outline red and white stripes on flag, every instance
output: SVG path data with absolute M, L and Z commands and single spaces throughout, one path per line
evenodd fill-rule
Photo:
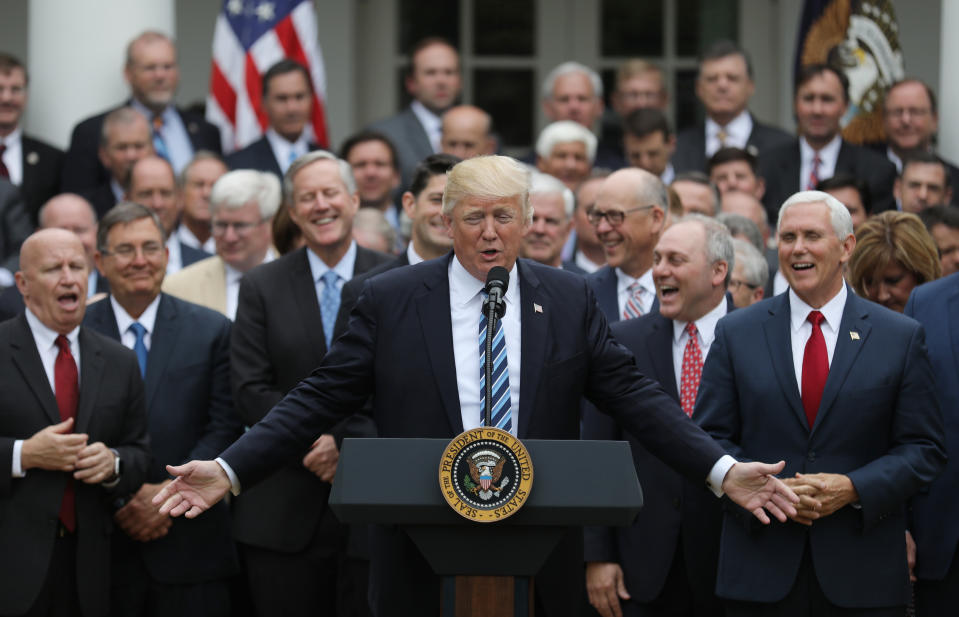
M 210 92 L 207 102 L 206 118 L 220 128 L 224 152 L 231 152 L 246 146 L 260 138 L 269 125 L 261 104 L 261 75 L 278 61 L 288 58 L 303 64 L 310 73 L 313 86 L 312 119 L 306 131 L 312 132 L 312 140 L 323 147 L 329 146 L 324 108 L 325 92 L 325 74 L 317 33 L 315 9 L 312 0 L 224 0 L 223 8 L 217 19 L 213 40 L 213 55 Z

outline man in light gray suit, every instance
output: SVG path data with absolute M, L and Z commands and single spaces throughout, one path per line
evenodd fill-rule
M 372 124 L 369 128 L 384 134 L 390 139 L 397 152 L 401 173 L 401 191 L 407 188 L 417 164 L 426 157 L 440 150 L 442 114 L 453 106 L 461 92 L 461 77 L 458 51 L 448 42 L 440 37 L 429 37 L 418 42 L 409 53 L 410 67 L 405 83 L 407 91 L 413 99 L 409 106 L 395 115 Z

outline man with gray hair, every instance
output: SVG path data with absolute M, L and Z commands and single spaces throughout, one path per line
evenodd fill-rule
M 176 232 L 182 244 L 211 253 L 215 253 L 215 244 L 210 221 L 210 195 L 214 184 L 228 169 L 222 157 L 210 151 L 199 151 L 181 172 L 178 177 L 182 199 L 180 222 Z
M 216 255 L 197 262 L 166 278 L 163 284 L 164 291 L 180 298 L 215 310 L 234 320 L 236 315 L 240 282 L 246 272 L 259 265 L 277 258 L 271 246 L 272 240 L 270 222 L 280 206 L 281 198 L 280 182 L 273 173 L 254 170 L 238 170 L 228 172 L 216 181 L 210 194 L 210 211 Z
M 100 129 L 97 154 L 100 164 L 109 176 L 100 184 L 76 190 L 93 205 L 98 217 L 101 217 L 117 203 L 123 201 L 132 168 L 136 162 L 154 153 L 150 135 L 150 128 L 144 116 L 130 107 L 121 107 L 109 113 L 99 124 Z
M 565 120 L 552 123 L 542 130 L 536 142 L 536 168 L 543 173 L 556 177 L 571 190 L 576 190 L 579 184 L 589 177 L 596 153 L 597 143 L 595 135 L 582 125 L 572 121 Z
M 758 531 L 745 524 L 742 511 L 725 510 L 716 591 L 727 603 L 727 615 L 903 615 L 910 594 L 906 551 L 907 500 L 934 479 L 945 462 L 943 424 L 922 328 L 914 321 L 854 295 L 843 281 L 843 270 L 856 244 L 850 214 L 843 204 L 824 192 L 805 191 L 788 198 L 779 209 L 778 245 L 781 268 L 790 286 L 787 293 L 733 313 L 719 323 L 703 373 L 694 418 L 733 455 L 761 460 L 774 452 L 787 463 L 782 476 L 802 498 L 792 522 Z
M 614 341 L 589 289 L 580 277 L 518 257 L 522 236 L 533 215 L 528 202 L 529 171 L 510 157 L 490 156 L 462 161 L 449 172 L 442 210 L 453 240 L 452 254 L 369 279 L 353 312 L 349 331 L 339 338 L 321 365 L 217 461 L 195 461 L 169 470 L 179 478 L 156 501 L 163 512 L 194 517 L 233 490 L 243 496 L 261 487 L 251 487 L 315 438 L 315 433 L 351 416 L 372 396 L 372 414 L 380 438 L 448 438 L 481 425 L 481 358 L 476 349 L 477 326 L 481 323 L 484 281 L 495 266 L 506 269 L 510 280 L 502 320 L 504 388 L 498 424 L 520 438 L 578 439 L 580 424 L 579 400 L 584 396 L 598 403 L 657 454 L 695 482 L 713 487 L 768 522 L 763 506 L 783 521 L 798 499 L 775 478 L 779 465 L 734 462 L 702 435 L 658 385 L 640 375 L 627 351 Z M 370 600 L 376 617 L 437 614 L 441 583 L 404 531 L 394 526 L 374 526 L 371 532 Z M 581 535 L 569 532 L 560 541 L 535 581 L 537 615 L 568 615 L 579 608 L 583 593 Z
M 389 260 L 389 256 L 358 247 L 352 236 L 353 221 L 360 201 L 351 166 L 328 151 L 318 150 L 300 156 L 289 167 L 283 179 L 284 207 L 301 230 L 306 246 L 246 272 L 241 281 L 231 347 L 233 390 L 237 408 L 245 425 L 254 426 L 284 395 L 317 367 L 340 332 L 334 328 L 341 309 L 340 296 L 343 285 L 351 278 Z M 375 437 L 371 421 L 360 417 L 329 427 L 324 435 L 317 434 L 282 468 L 236 500 L 234 510 L 235 535 L 246 563 L 252 599 L 258 615 L 337 614 L 337 610 L 360 610 L 365 602 L 366 585 L 362 565 L 346 561 L 347 527 L 338 522 L 326 505 L 343 436 Z M 222 234 L 232 237 L 238 229 L 221 221 Z
M 765 289 L 769 279 L 769 271 L 767 263 L 764 257 L 754 245 L 743 239 L 734 237 L 733 242 L 735 254 L 734 268 L 729 284 L 729 291 L 737 308 L 744 308 L 762 300 L 765 295 Z
M 583 439 L 629 440 L 646 504 L 630 528 L 586 528 L 586 579 L 590 602 L 603 617 L 622 615 L 721 615 L 722 607 L 714 592 L 719 544 L 721 513 L 720 504 L 699 485 L 683 478 L 643 446 L 637 436 L 589 407 L 583 417 Z M 714 219 L 693 214 L 675 221 L 662 235 L 653 252 L 653 275 L 660 304 L 659 312 L 612 324 L 613 335 L 634 354 L 640 372 L 657 380 L 688 416 L 692 416 L 703 364 L 713 342 L 716 325 L 734 306 L 726 291 L 734 261 L 732 240 L 728 231 Z
M 521 255 L 549 266 L 558 267 L 582 274 L 586 273 L 573 263 L 562 261 L 562 250 L 572 228 L 575 200 L 572 191 L 556 178 L 546 174 L 534 173 L 532 176 L 529 196 L 533 214 L 532 222 L 522 241 Z
M 175 44 L 166 34 L 154 31 L 144 31 L 127 45 L 124 78 L 130 88 L 130 98 L 122 105 L 130 107 L 142 114 L 150 126 L 149 138 L 158 154 L 167 159 L 178 174 L 197 151 L 203 149 L 221 152 L 221 141 L 218 129 L 199 115 L 176 107 L 172 102 L 180 79 Z M 108 111 L 82 121 L 74 127 L 64 162 L 61 191 L 86 191 L 110 181 L 110 174 L 97 152 L 102 127 Z M 98 210 L 101 217 L 106 212 Z

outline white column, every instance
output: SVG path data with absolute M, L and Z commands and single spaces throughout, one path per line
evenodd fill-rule
M 67 147 L 72 127 L 81 119 L 115 106 L 130 95 L 123 78 L 126 44 L 143 30 L 156 30 L 174 37 L 175 11 L 174 0 L 98 0 L 94 2 L 78 2 L 74 0 L 28 0 L 28 67 L 31 77 L 27 130 L 60 147 Z
M 957 79 L 956 68 L 959 64 L 959 37 L 954 36 L 959 29 L 959 0 L 943 0 L 941 8 L 940 31 L 940 72 L 938 105 L 939 113 L 938 150 L 943 157 L 953 161 L 959 159 L 959 116 L 954 112 L 959 106 L 959 79 Z

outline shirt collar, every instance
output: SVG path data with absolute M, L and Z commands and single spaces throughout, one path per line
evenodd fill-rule
M 153 127 L 152 123 L 155 113 L 135 98 L 132 98 L 130 106 L 144 115 L 150 124 L 151 131 Z M 168 104 L 159 114 L 163 119 L 165 125 L 169 124 L 170 114 L 174 113 L 173 104 Z
M 819 309 L 815 309 L 802 300 L 790 286 L 788 291 L 789 297 L 791 327 L 794 332 L 798 332 L 808 318 L 809 313 L 814 310 L 819 310 L 824 316 L 826 325 L 833 331 L 838 331 L 848 293 L 844 283 L 839 292 Z
M 138 318 L 134 319 L 119 303 L 111 293 L 110 300 L 121 337 L 129 328 L 135 322 L 139 322 L 145 329 L 148 334 L 153 335 L 158 307 L 161 297 L 159 293 Z
M 720 302 L 709 312 L 693 322 L 696 326 L 698 332 L 705 346 L 709 346 L 714 338 L 716 326 L 719 320 L 727 314 L 727 301 L 725 293 Z M 679 342 L 688 322 L 673 320 L 673 335 L 675 343 Z
M 818 151 L 814 150 L 802 136 L 800 139 L 801 161 L 811 161 L 817 152 L 823 165 L 827 167 L 834 167 L 841 147 L 842 139 L 841 134 L 837 134 L 829 143 Z
M 432 131 L 440 130 L 442 122 L 442 119 L 423 105 L 422 103 L 417 100 L 412 100 L 410 107 L 414 114 L 423 126 Z
M 475 299 L 485 287 L 485 282 L 477 279 L 465 269 L 455 254 L 454 254 L 449 267 L 451 305 L 463 307 L 467 305 Z M 518 291 L 519 287 L 518 276 L 518 269 L 515 263 L 513 267 L 509 272 L 509 283 L 504 298 L 508 305 L 518 303 Z
M 284 137 L 280 135 L 271 127 L 266 130 L 265 135 L 274 152 L 287 153 L 290 151 L 296 152 L 299 156 L 305 153 L 309 150 L 309 143 L 306 130 L 305 128 L 296 141 L 290 142 Z
M 21 145 L 22 135 L 22 129 L 18 125 L 12 132 L 5 137 L 0 139 L 0 144 L 6 145 L 7 150 Z
M 336 272 L 343 281 L 349 281 L 353 276 L 357 251 L 357 246 L 355 241 L 351 241 L 350 245 L 347 251 L 337 264 L 332 267 L 327 266 L 319 256 L 307 247 L 306 250 L 310 268 L 314 283 L 318 283 L 323 275 L 330 270 Z
M 25 315 L 34 338 L 38 346 L 39 350 L 43 351 L 51 349 L 60 333 L 48 327 L 27 307 L 25 310 Z M 79 325 L 65 335 L 70 343 L 71 348 L 78 348 Z
M 414 250 L 413 243 L 411 240 L 407 248 L 407 257 L 410 265 L 414 265 L 425 260 Z
M 633 283 L 638 282 L 643 290 L 655 296 L 655 289 L 652 274 L 652 269 L 650 268 L 639 277 L 635 278 L 631 277 L 618 268 L 614 268 L 618 280 L 617 289 L 617 293 L 625 293 Z
M 706 129 L 708 137 L 716 137 L 718 140 L 718 134 L 721 129 L 735 142 L 740 142 L 745 145 L 751 133 L 752 127 L 752 121 L 751 116 L 748 110 L 744 110 L 725 126 L 721 126 L 713 120 L 707 116 L 706 121 Z

